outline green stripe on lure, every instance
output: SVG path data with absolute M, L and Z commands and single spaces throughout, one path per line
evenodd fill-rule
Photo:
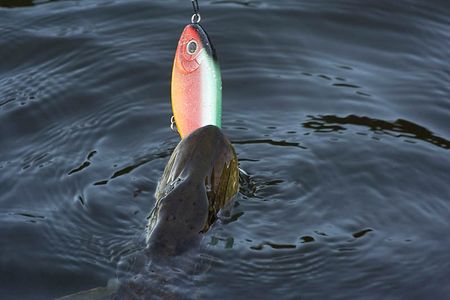
M 208 125 L 214 125 L 221 128 L 222 98 L 222 85 L 220 68 L 214 48 L 205 30 L 193 18 L 193 22 L 185 27 L 179 40 L 173 66 L 171 87 L 172 105 L 173 114 L 178 132 L 182 138 L 186 137 L 192 132 L 201 127 Z

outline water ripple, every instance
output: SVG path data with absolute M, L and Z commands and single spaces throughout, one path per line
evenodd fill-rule
M 351 125 L 367 127 L 371 132 L 388 134 L 395 137 L 420 140 L 434 145 L 444 149 L 450 149 L 450 141 L 436 135 L 426 128 L 409 121 L 401 119 L 392 122 L 361 116 L 351 115 L 344 117 L 340 117 L 332 115 L 317 116 L 319 117 L 310 116 L 310 120 L 303 123 L 303 127 L 319 132 L 337 132 L 345 130 L 347 128 L 340 125 Z
M 222 211 L 219 219 L 203 239 L 194 256 L 177 260 L 172 265 L 142 272 L 135 268 L 126 274 L 129 284 L 138 288 L 147 283 L 158 286 L 148 295 L 189 296 L 198 299 L 353 299 L 448 298 L 449 290 L 449 222 L 449 99 L 450 6 L 443 0 L 397 2 L 384 0 L 364 3 L 356 0 L 297 1 L 212 0 L 201 2 L 203 23 L 218 50 L 223 76 L 223 132 L 232 140 L 240 161 L 240 191 L 232 208 Z M 0 241 L 0 269 L 1 299 L 51 299 L 101 286 L 121 273 L 120 262 L 141 254 L 147 216 L 156 199 L 152 196 L 168 158 L 180 137 L 170 132 L 170 73 L 178 37 L 191 16 L 191 4 L 167 0 L 18 1 L 0 0 Z M 184 268 L 195 264 L 200 270 L 186 274 Z M 164 276 L 151 275 L 162 271 Z

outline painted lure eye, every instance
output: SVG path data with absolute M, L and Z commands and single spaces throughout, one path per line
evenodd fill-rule
M 195 53 L 198 47 L 197 42 L 195 40 L 191 40 L 187 45 L 187 49 L 186 47 L 188 54 L 190 54 L 191 55 Z

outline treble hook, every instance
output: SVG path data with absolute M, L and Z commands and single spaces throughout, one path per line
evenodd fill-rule
M 178 133 L 178 131 L 176 125 L 174 116 L 172 116 L 170 121 L 171 123 L 170 127 L 173 132 Z

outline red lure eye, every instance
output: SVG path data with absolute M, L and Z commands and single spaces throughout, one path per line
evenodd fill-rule
M 195 40 L 191 40 L 187 45 L 186 49 L 188 54 L 193 55 L 197 51 L 198 45 L 196 41 Z

